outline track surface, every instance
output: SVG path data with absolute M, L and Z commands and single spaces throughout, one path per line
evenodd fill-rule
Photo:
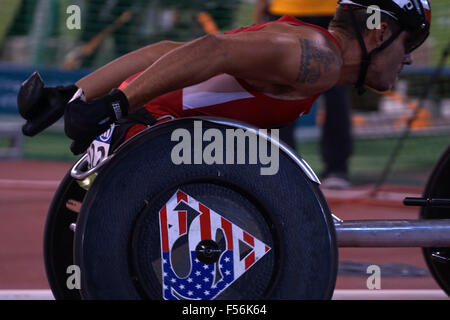
M 14 290 L 49 289 L 46 279 L 42 254 L 42 243 L 45 218 L 51 200 L 60 180 L 71 167 L 72 163 L 27 161 L 1 161 L 0 166 L 0 216 L 3 220 L 0 224 L 0 290 Z M 439 287 L 428 273 L 420 248 L 340 248 L 340 263 L 354 266 L 352 275 L 344 275 L 342 271 L 338 277 L 336 287 L 342 299 L 358 299 L 362 293 L 368 291 L 366 283 L 370 275 L 365 272 L 368 264 L 375 264 L 381 266 L 381 289 L 380 293 L 370 295 L 367 299 L 392 299 L 384 290 L 396 289 L 408 291 L 395 291 L 397 300 L 404 292 L 406 296 L 422 299 L 442 297 Z M 340 192 L 324 190 L 330 207 L 335 215 L 344 220 L 375 219 L 415 219 L 418 215 L 418 209 L 402 207 L 401 200 L 406 196 L 417 196 L 423 190 L 404 187 L 388 187 L 375 199 L 369 199 L 366 194 L 370 188 L 365 186 L 344 192 Z M 409 276 L 402 276 L 397 264 L 402 264 Z M 397 272 L 386 269 L 395 265 Z M 364 291 L 347 291 L 347 289 L 358 290 Z M 412 291 L 414 290 L 433 290 L 431 291 Z

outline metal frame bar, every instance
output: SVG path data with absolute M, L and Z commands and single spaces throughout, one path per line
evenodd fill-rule
M 335 225 L 338 247 L 439 247 L 450 247 L 450 219 L 420 220 L 368 220 L 340 221 L 335 218 Z

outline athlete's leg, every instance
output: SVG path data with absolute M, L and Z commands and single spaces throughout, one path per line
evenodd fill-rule
M 325 168 L 324 172 L 324 176 L 332 174 L 340 174 L 344 176 L 348 175 L 348 160 L 353 150 L 353 146 L 351 130 L 351 97 L 349 87 L 343 86 L 336 86 L 325 93 L 326 105 L 326 118 L 322 130 L 322 134 L 320 144 L 321 153 Z

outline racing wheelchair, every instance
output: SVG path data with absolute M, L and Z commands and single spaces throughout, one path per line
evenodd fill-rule
M 335 287 L 338 265 L 338 247 L 422 247 L 424 256 L 433 276 L 444 291 L 450 296 L 450 148 L 442 155 L 429 179 L 422 198 L 406 198 L 405 205 L 421 206 L 420 220 L 343 221 L 332 214 L 319 187 L 320 181 L 306 162 L 291 149 L 271 136 L 244 123 L 218 118 L 199 117 L 175 119 L 152 126 L 124 143 L 109 156 L 103 147 L 111 134 L 99 138 L 95 146 L 79 160 L 63 179 L 50 206 L 45 227 L 44 252 L 46 272 L 55 299 L 231 299 L 331 299 Z M 209 130 L 226 135 L 227 130 L 241 130 L 279 149 L 279 171 L 272 175 L 261 175 L 262 163 L 224 164 L 220 163 L 175 164 L 171 156 L 177 142 L 172 139 L 173 130 L 181 129 L 195 136 L 199 120 L 202 124 L 200 135 Z M 79 291 L 68 288 L 68 266 L 79 266 L 81 278 Z M 240 146 L 234 145 L 235 157 Z

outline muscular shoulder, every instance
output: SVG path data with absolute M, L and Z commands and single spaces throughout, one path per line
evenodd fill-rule
M 302 95 L 306 95 L 318 93 L 325 91 L 334 86 L 339 79 L 341 72 L 342 64 L 342 59 L 341 52 L 336 43 L 319 30 L 306 26 L 296 26 L 283 23 L 274 23 L 261 30 L 261 32 L 278 32 L 290 37 L 297 43 L 295 52 L 293 52 L 289 61 L 292 72 L 290 79 L 291 85 L 295 91 Z
M 336 52 L 332 47 L 323 45 L 322 43 L 314 41 L 314 39 L 306 37 L 304 38 L 299 38 L 300 51 L 299 54 L 298 75 L 296 81 L 297 87 L 302 88 L 320 91 L 326 90 L 335 85 L 338 81 L 340 76 L 342 65 L 342 58 L 340 52 Z

